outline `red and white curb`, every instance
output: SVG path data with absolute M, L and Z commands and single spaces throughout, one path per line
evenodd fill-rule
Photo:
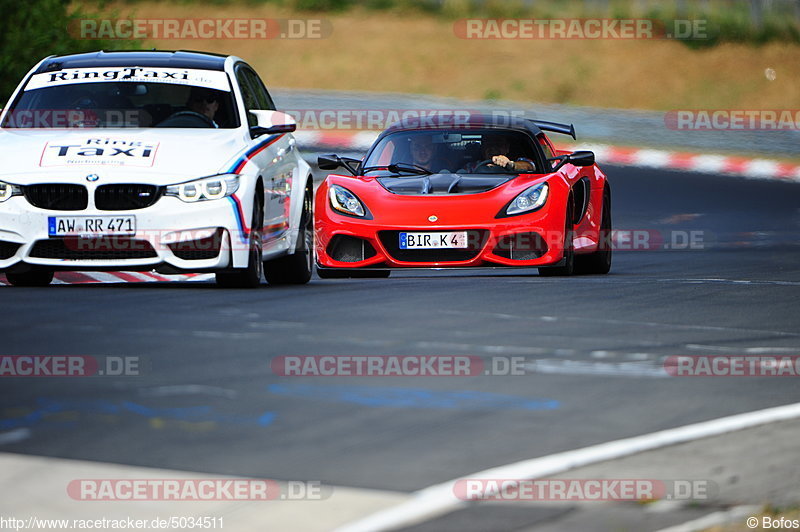
M 623 147 L 600 144 L 569 144 L 563 146 L 569 149 L 587 149 L 595 152 L 597 161 L 604 163 L 626 166 L 653 168 L 705 173 L 731 175 L 757 179 L 770 179 L 800 182 L 800 165 L 791 164 L 763 158 L 747 158 L 718 155 Z
M 377 131 L 344 131 L 317 130 L 315 131 L 297 131 L 293 133 L 299 147 L 308 150 L 315 150 L 333 148 L 337 148 L 352 151 L 367 151 L 375 141 L 379 134 Z
M 93 284 L 163 282 L 186 281 L 206 281 L 214 278 L 214 274 L 196 274 L 174 275 L 165 276 L 152 272 L 128 272 L 111 271 L 107 272 L 57 272 L 52 284 Z M 9 285 L 5 275 L 0 274 L 0 285 Z
M 800 165 L 761 158 L 749 158 L 652 149 L 647 149 L 600 144 L 557 143 L 557 147 L 568 149 L 586 149 L 594 151 L 599 163 L 626 166 L 729 175 L 758 179 L 769 179 L 800 182 Z M 313 151 L 332 149 L 340 149 L 352 151 L 366 151 L 378 136 L 378 132 L 372 131 L 349 132 L 345 131 L 303 131 L 294 133 L 298 144 L 303 149 Z

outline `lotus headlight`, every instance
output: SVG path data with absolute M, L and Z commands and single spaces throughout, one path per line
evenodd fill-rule
M 333 209 L 345 214 L 353 216 L 362 217 L 366 216 L 366 210 L 361 202 L 355 194 L 343 187 L 336 185 L 331 185 L 329 192 L 330 203 Z
M 505 215 L 511 216 L 536 210 L 542 207 L 546 202 L 548 195 L 549 188 L 548 183 L 544 182 L 533 186 L 527 189 L 516 197 L 509 205 L 505 211 Z
M 22 191 L 19 186 L 0 181 L 0 203 L 5 202 L 13 196 L 18 195 L 22 195 Z
M 195 180 L 175 185 L 167 186 L 165 195 L 177 197 L 183 201 L 189 203 L 203 201 L 220 199 L 234 194 L 238 189 L 240 176 L 236 174 L 225 174 L 217 176 Z

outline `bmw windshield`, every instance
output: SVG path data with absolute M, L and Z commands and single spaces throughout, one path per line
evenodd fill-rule
M 22 91 L 16 97 L 2 123 L 2 128 L 148 128 L 152 127 L 187 128 L 234 128 L 239 126 L 239 119 L 230 85 L 225 72 L 208 70 L 135 67 L 96 67 L 38 73 L 30 77 Z

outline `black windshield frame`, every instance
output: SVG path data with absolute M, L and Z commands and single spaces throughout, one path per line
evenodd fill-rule
M 449 154 L 456 159 L 446 167 L 446 172 L 470 174 L 473 172 L 464 172 L 464 163 L 468 159 L 475 163 L 476 154 L 467 155 L 467 145 L 473 151 L 482 147 L 472 145 L 478 138 L 483 139 L 489 136 L 502 136 L 510 139 L 510 154 L 516 159 L 522 157 L 531 161 L 536 169 L 530 171 L 518 172 L 509 171 L 510 174 L 528 173 L 541 174 L 547 173 L 543 155 L 539 146 L 528 132 L 517 129 L 505 128 L 443 128 L 441 129 L 406 129 L 395 131 L 382 135 L 372 146 L 359 167 L 358 171 L 362 174 L 364 168 L 387 165 L 387 161 L 381 160 L 388 143 L 393 143 L 397 146 L 404 146 L 404 142 L 410 144 L 412 138 L 420 136 L 444 141 L 439 146 L 445 145 L 450 150 Z M 415 164 L 409 154 L 401 153 L 396 161 L 396 155 L 392 155 L 391 163 L 400 162 L 407 164 Z M 458 150 L 464 149 L 464 158 L 461 163 L 456 163 L 459 155 L 457 150 L 453 151 L 454 145 L 459 145 Z M 457 142 L 447 143 L 447 138 L 454 138 L 457 134 L 462 140 Z M 442 169 L 435 164 L 428 167 L 435 173 L 439 173 Z M 476 175 L 483 174 L 479 171 Z

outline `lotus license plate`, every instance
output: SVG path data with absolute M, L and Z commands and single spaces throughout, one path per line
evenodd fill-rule
M 67 236 L 87 236 L 91 237 L 125 235 L 136 235 L 136 220 L 134 216 L 79 216 L 65 217 L 59 216 L 57 217 L 48 217 L 48 232 L 50 237 Z
M 468 247 L 467 231 L 459 231 L 457 232 L 401 232 L 399 235 L 399 245 L 400 249 L 464 249 Z

